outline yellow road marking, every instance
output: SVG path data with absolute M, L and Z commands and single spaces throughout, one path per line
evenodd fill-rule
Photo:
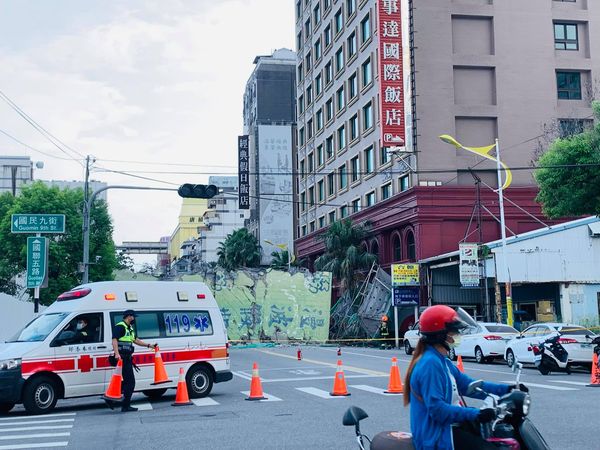
M 343 368 L 349 371 L 370 375 L 383 377 L 387 377 L 389 374 L 383 372 L 351 366 L 343 365 Z M 303 358 L 302 361 L 314 364 L 317 364 L 329 367 L 337 368 L 337 364 L 330 363 L 316 360 Z M 265 350 L 259 350 L 260 352 L 271 355 L 290 359 L 297 360 L 297 357 L 289 355 L 281 354 L 276 352 Z

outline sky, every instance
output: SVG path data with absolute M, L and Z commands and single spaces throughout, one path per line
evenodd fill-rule
M 270 54 L 277 48 L 294 48 L 294 2 L 289 0 L 0 0 L 0 90 L 40 125 L 65 144 L 63 153 L 0 99 L 0 129 L 38 151 L 27 148 L 0 133 L 0 155 L 27 155 L 44 163 L 43 169 L 35 169 L 35 179 L 83 180 L 82 154 L 95 157 L 91 178 L 113 184 L 175 188 L 184 182 L 203 183 L 208 181 L 208 173 L 223 174 L 237 172 L 237 136 L 243 133 L 242 102 L 246 82 L 252 71 L 254 56 Z M 114 223 L 116 244 L 125 241 L 154 241 L 171 234 L 177 223 L 181 200 L 175 192 L 110 190 L 108 194 L 109 208 Z M 106 171 L 125 171 L 137 176 L 166 181 L 162 183 Z M 174 174 L 165 172 L 195 172 L 191 174 Z

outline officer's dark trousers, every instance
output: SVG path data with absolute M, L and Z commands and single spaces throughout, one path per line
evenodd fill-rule
M 135 388 L 135 379 L 133 366 L 132 359 L 132 354 L 128 354 L 123 352 L 121 354 L 123 361 L 122 374 L 123 378 L 122 389 L 124 398 L 123 399 L 122 407 L 125 408 L 129 407 L 131 402 L 131 398 Z

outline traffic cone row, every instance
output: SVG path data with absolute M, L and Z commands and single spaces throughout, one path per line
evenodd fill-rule
M 591 379 L 590 383 L 586 386 L 593 387 L 600 387 L 600 369 L 598 366 L 599 362 L 598 360 L 598 356 L 595 352 L 593 355 L 592 362 L 592 366 Z

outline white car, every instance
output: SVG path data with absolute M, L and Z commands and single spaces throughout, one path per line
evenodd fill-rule
M 406 355 L 411 355 L 413 352 L 421 336 L 419 329 L 419 322 L 417 322 L 410 327 L 408 331 L 405 332 L 404 337 L 404 347 Z
M 454 360 L 458 355 L 469 358 L 475 358 L 476 361 L 481 364 L 488 362 L 496 358 L 503 358 L 506 343 L 520 333 L 514 328 L 505 324 L 492 322 L 478 322 L 476 327 L 469 327 L 461 333 L 461 342 L 458 347 L 450 351 L 449 357 Z
M 578 325 L 562 323 L 539 323 L 529 326 L 518 336 L 506 343 L 505 355 L 505 359 L 508 365 L 512 367 L 515 361 L 526 363 L 534 363 L 534 357 L 532 344 L 537 344 L 549 338 L 558 332 L 561 336 L 559 341 L 568 353 L 568 357 L 569 363 L 576 365 L 586 365 L 591 363 L 593 354 L 591 342 L 596 335 L 586 328 Z

